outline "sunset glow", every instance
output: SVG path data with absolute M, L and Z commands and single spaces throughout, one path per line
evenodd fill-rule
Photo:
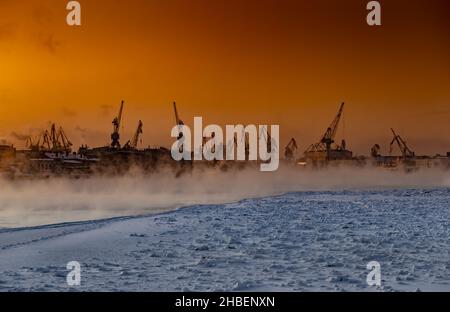
M 397 128 L 418 153 L 443 153 L 450 150 L 450 130 L 450 21 L 447 17 L 450 7 L 449 1 L 383 1 L 383 27 L 369 28 L 366 23 L 366 1 L 258 1 L 106 0 L 82 1 L 82 27 L 69 27 L 66 23 L 66 1 L 51 0 L 27 1 L 0 0 L 0 117 L 0 139 L 24 148 L 23 137 L 38 132 L 52 121 L 62 125 L 75 145 L 85 144 L 96 146 L 108 143 L 112 120 L 123 98 L 126 104 L 124 115 L 124 137 L 131 137 L 140 118 L 144 123 L 143 146 L 171 145 L 170 131 L 174 123 L 171 103 L 176 99 L 182 119 L 191 126 L 194 116 L 203 116 L 206 123 L 227 124 L 280 124 L 281 147 L 295 136 L 301 151 L 317 140 L 331 121 L 341 101 L 346 101 L 345 126 L 340 128 L 338 136 L 345 134 L 349 147 L 358 154 L 368 154 L 372 145 L 378 142 L 386 152 L 391 138 L 390 127 Z

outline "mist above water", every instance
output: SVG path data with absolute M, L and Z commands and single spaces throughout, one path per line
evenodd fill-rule
M 372 168 L 342 169 L 333 169 L 313 171 L 294 168 L 281 167 L 277 172 L 264 173 L 252 168 L 241 170 L 222 171 L 213 169 L 205 170 L 195 170 L 191 173 L 187 173 L 177 178 L 169 169 L 150 175 L 145 175 L 134 171 L 122 176 L 101 176 L 82 179 L 54 178 L 43 180 L 36 179 L 28 180 L 0 180 L 0 227 L 19 227 L 126 216 L 156 213 L 196 204 L 213 204 L 237 201 L 246 198 L 268 196 L 297 191 L 350 190 L 396 188 L 427 188 L 450 187 L 450 172 L 438 169 L 424 169 L 409 173 Z

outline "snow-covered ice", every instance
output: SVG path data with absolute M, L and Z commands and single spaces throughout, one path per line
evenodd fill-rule
M 121 218 L 25 228 L 0 230 L 0 291 L 7 291 L 413 291 L 450 290 L 450 188 L 436 188 L 432 189 L 418 189 L 300 192 L 271 197 L 244 200 L 236 203 L 212 205 L 198 205 L 156 215 Z M 81 265 L 81 287 L 70 288 L 66 283 L 66 263 L 77 260 Z M 371 260 L 381 263 L 382 287 L 369 287 L 366 282 L 368 271 L 366 266 Z

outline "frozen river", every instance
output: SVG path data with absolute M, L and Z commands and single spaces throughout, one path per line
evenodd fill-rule
M 157 215 L 131 217 L 17 229 L 0 230 L 0 290 L 64 291 L 68 290 L 93 291 L 333 291 L 411 291 L 450 290 L 450 188 L 432 189 L 415 189 L 364 191 L 327 191 L 290 193 L 278 196 L 244 200 L 233 204 L 199 205 Z M 81 285 L 70 289 L 66 283 L 66 263 L 77 260 L 81 266 Z M 381 286 L 369 287 L 366 282 L 368 271 L 366 266 L 372 260 L 381 264 Z

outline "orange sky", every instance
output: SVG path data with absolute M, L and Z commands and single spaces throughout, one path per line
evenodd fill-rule
M 20 137 L 38 131 L 53 121 L 63 125 L 75 145 L 83 143 L 94 146 L 108 143 L 112 120 L 122 99 L 126 100 L 123 142 L 131 136 L 139 118 L 144 122 L 143 145 L 171 145 L 170 130 L 174 122 L 171 101 L 177 100 L 181 116 L 187 124 L 193 124 L 193 116 L 202 116 L 206 123 L 231 124 L 280 124 L 283 147 L 292 136 L 296 138 L 302 150 L 319 138 L 333 118 L 341 101 L 346 101 L 345 132 L 348 147 L 359 154 L 368 154 L 373 143 L 379 143 L 386 154 L 391 137 L 389 127 L 395 127 L 417 153 L 443 153 L 450 150 L 450 2 L 446 0 L 382 0 L 382 26 L 374 29 L 366 24 L 366 0 L 331 1 L 229 0 L 82 0 L 82 27 L 69 27 L 66 23 L 66 0 L 0 0 L 0 137 L 21 146 Z

